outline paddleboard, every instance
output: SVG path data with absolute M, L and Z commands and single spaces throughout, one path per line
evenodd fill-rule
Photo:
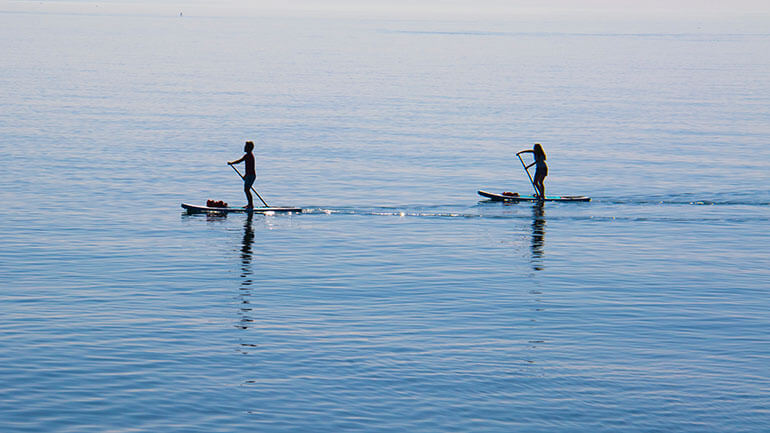
M 530 202 L 539 201 L 539 198 L 529 195 L 521 195 L 515 196 L 492 193 L 480 190 L 479 189 L 478 194 L 494 201 L 502 201 L 513 202 L 528 201 Z M 546 196 L 544 201 L 571 202 L 587 202 L 591 200 L 590 197 L 582 196 Z
M 189 213 L 206 213 L 210 212 L 215 213 L 243 213 L 247 212 L 256 213 L 279 212 L 290 212 L 301 213 L 303 209 L 294 207 L 263 207 L 250 209 L 234 207 L 213 207 L 193 205 L 192 204 L 182 203 L 181 207 L 185 209 Z

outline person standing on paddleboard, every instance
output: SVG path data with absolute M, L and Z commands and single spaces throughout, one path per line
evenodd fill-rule
M 535 187 L 538 191 L 538 198 L 543 201 L 545 197 L 545 188 L 543 182 L 548 173 L 548 168 L 546 164 L 546 155 L 540 143 L 535 143 L 532 150 L 524 150 L 517 153 L 517 155 L 524 153 L 534 153 L 534 162 L 526 167 L 527 169 L 535 164 L 536 170 L 533 182 Z
M 241 162 L 245 162 L 245 176 L 243 176 L 244 184 L 244 191 L 248 201 L 247 209 L 253 209 L 253 200 L 251 192 L 252 186 L 256 179 L 255 159 L 253 153 L 254 143 L 251 141 L 246 141 L 244 147 L 245 154 L 237 160 L 233 161 L 228 161 L 228 165 L 233 165 Z

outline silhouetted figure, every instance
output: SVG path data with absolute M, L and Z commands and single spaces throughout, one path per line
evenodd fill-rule
M 229 165 L 237 164 L 241 162 L 245 162 L 244 190 L 248 203 L 245 209 L 253 209 L 253 200 L 251 192 L 252 186 L 256 179 L 255 159 L 252 151 L 254 147 L 254 143 L 251 141 L 246 141 L 244 147 L 245 154 L 237 160 L 228 162 Z
M 534 162 L 525 168 L 528 168 L 534 165 L 536 166 L 536 170 L 533 182 L 535 187 L 538 192 L 538 196 L 542 201 L 545 197 L 545 188 L 543 182 L 548 173 L 548 168 L 546 164 L 546 155 L 540 143 L 535 143 L 532 150 L 524 150 L 517 153 L 517 155 L 524 153 L 534 153 Z

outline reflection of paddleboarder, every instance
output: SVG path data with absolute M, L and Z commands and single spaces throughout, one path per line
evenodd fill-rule
M 245 162 L 245 176 L 243 176 L 244 184 L 244 191 L 248 201 L 247 209 L 253 209 L 253 201 L 251 191 L 252 185 L 256 179 L 255 160 L 252 151 L 254 147 L 254 143 L 251 141 L 246 141 L 244 147 L 245 154 L 237 160 L 228 162 L 229 165 L 237 164 L 241 162 Z
M 253 283 L 251 263 L 253 254 L 252 244 L 255 236 L 252 224 L 253 216 L 253 212 L 248 212 L 244 224 L 244 232 L 241 247 L 241 275 L 242 280 L 239 292 L 241 304 L 239 314 L 241 318 L 239 328 L 245 330 L 252 326 L 251 323 L 255 321 L 252 317 L 252 308 L 249 301 L 251 294 L 251 287 Z M 252 345 L 242 343 L 240 349 L 242 353 L 246 353 L 246 347 L 251 347 Z
M 544 269 L 543 264 L 545 228 L 546 223 L 544 207 L 544 202 L 541 201 L 536 203 L 532 206 L 533 211 L 531 248 L 533 269 L 539 271 Z
M 528 168 L 534 165 L 536 166 L 536 170 L 533 182 L 535 187 L 538 192 L 538 196 L 541 200 L 545 198 L 545 188 L 543 182 L 548 173 L 548 168 L 546 164 L 546 155 L 540 143 L 535 143 L 532 150 L 524 150 L 517 153 L 517 155 L 524 153 L 533 153 L 535 161 L 531 164 L 524 167 Z

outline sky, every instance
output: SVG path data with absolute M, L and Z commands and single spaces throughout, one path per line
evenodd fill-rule
M 86 12 L 100 8 L 108 12 L 148 12 L 185 11 L 189 14 L 230 14 L 276 12 L 306 12 L 351 13 L 381 15 L 499 15 L 529 13 L 561 13 L 668 14 L 704 16 L 727 13 L 743 14 L 754 13 L 770 14 L 770 1 L 766 0 L 564 0 L 219 0 L 215 1 L 203 0 L 103 0 L 99 1 L 25 0 L 0 0 L 0 11 L 11 12 L 15 11 Z

